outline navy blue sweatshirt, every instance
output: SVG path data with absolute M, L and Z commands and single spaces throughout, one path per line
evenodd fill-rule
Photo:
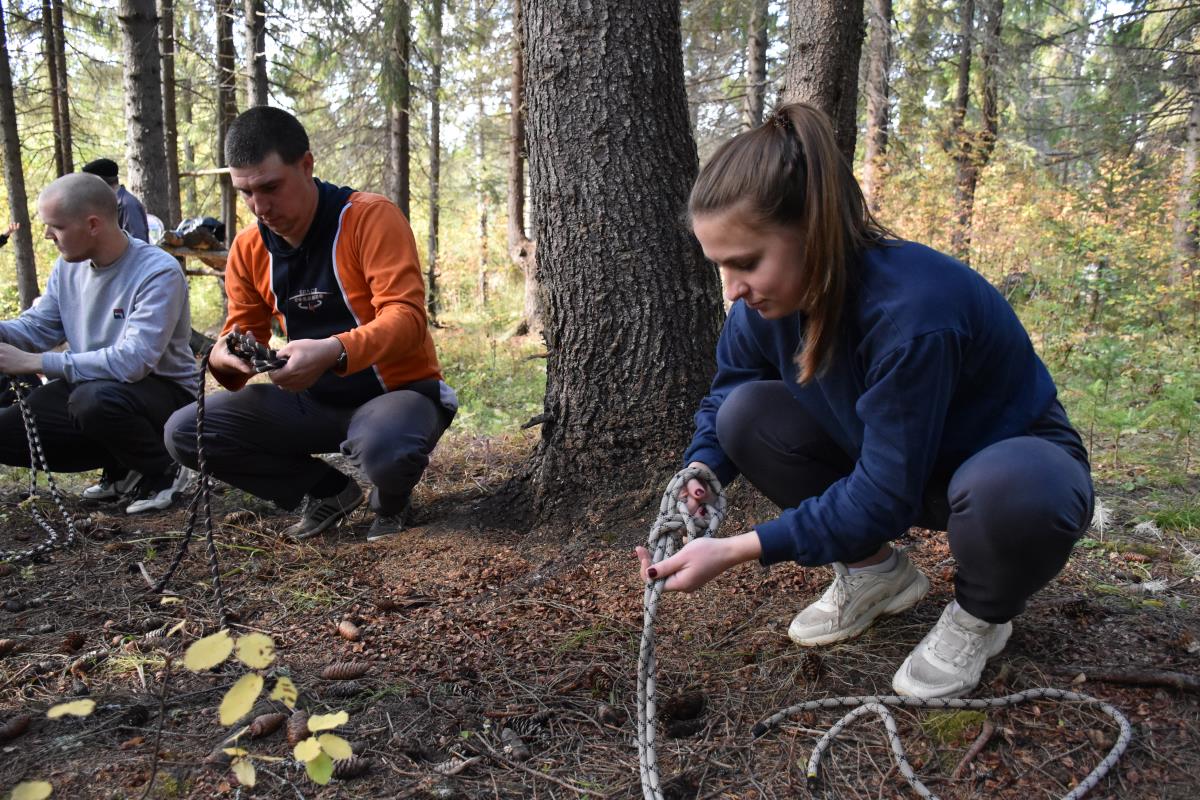
M 757 526 L 765 565 L 791 559 L 803 565 L 820 565 L 853 557 L 876 543 L 900 536 L 916 521 L 926 487 L 932 479 L 947 480 L 968 457 L 997 441 L 1026 434 L 1056 399 L 1056 388 L 1019 320 L 1004 298 L 981 276 L 958 261 L 922 245 L 897 240 L 864 252 L 847 298 L 834 351 L 825 370 L 805 386 L 798 384 L 795 357 L 802 345 L 803 314 L 767 321 L 739 300 L 731 308 L 717 346 L 717 375 L 696 416 L 696 432 L 683 460 L 705 462 L 726 485 L 738 472 L 718 444 L 715 421 L 721 403 L 738 385 L 755 380 L 783 380 L 799 403 L 856 463 L 851 473 L 814 497 Z M 764 414 L 786 412 L 781 409 L 763 409 Z

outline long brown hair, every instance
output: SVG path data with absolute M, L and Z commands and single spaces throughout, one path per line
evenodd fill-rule
M 892 235 L 870 213 L 850 166 L 836 145 L 831 124 L 825 112 L 805 103 L 790 103 L 772 112 L 762 126 L 737 136 L 722 145 L 700 171 L 689 198 L 690 218 L 737 209 L 751 226 L 773 225 L 796 228 L 805 243 L 802 264 L 804 292 L 800 304 L 806 318 L 803 349 L 795 356 L 800 384 L 807 383 L 823 370 L 831 357 L 849 281 L 863 250 Z

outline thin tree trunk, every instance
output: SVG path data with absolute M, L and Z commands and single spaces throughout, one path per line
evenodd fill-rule
M 538 335 L 542 330 L 542 309 L 541 294 L 536 273 L 536 247 L 528 237 L 525 216 L 525 154 L 526 150 L 524 84 L 524 57 L 522 41 L 523 0 L 513 0 L 514 30 L 510 92 L 510 121 L 507 211 L 507 246 L 510 256 L 524 274 L 524 287 L 523 320 L 517 325 L 516 333 Z
M 697 168 L 696 148 L 689 131 L 677 1 L 641 4 L 626 0 L 562 3 L 557 0 L 526 0 L 522 29 L 527 68 L 530 182 L 539 267 L 546 303 L 547 385 L 540 441 L 523 485 L 532 490 L 528 504 L 542 521 L 562 513 L 578 519 L 581 501 L 593 499 L 610 508 L 625 495 L 642 500 L 673 466 L 689 435 L 696 401 L 705 394 L 722 313 L 717 271 L 706 264 L 693 237 L 679 223 Z
M 181 150 L 182 154 L 182 164 L 185 171 L 194 171 L 196 167 L 193 143 L 186 132 L 190 131 L 193 121 L 193 102 L 192 85 L 190 79 L 185 78 L 182 86 L 180 115 L 184 126 L 184 133 Z M 181 205 L 181 220 L 184 214 L 191 216 L 195 215 L 198 204 L 196 181 L 195 177 L 190 177 L 183 186 L 182 191 L 184 196 Z
M 12 235 L 19 302 L 21 310 L 29 308 L 39 293 L 22 159 L 21 142 L 18 126 L 2 4 L 0 4 L 0 128 L 3 134 L 4 175 L 11 220 L 20 226 Z
M 754 128 L 761 124 L 764 110 L 767 75 L 767 58 L 769 11 L 769 0 L 754 0 L 749 27 L 749 37 L 747 51 L 746 86 L 743 108 L 743 127 Z
M 394 15 L 390 57 L 391 64 L 390 121 L 389 125 L 390 153 L 393 180 L 392 199 L 406 216 L 410 216 L 410 129 L 411 95 L 409 66 L 410 56 L 410 0 L 395 0 L 393 11 Z
M 247 83 L 247 105 L 251 107 L 256 106 L 264 106 L 269 104 L 269 94 L 267 65 L 265 49 L 266 45 L 266 9 L 265 0 L 245 0 L 244 7 L 246 29 L 245 33 L 246 55 L 249 71 Z
M 802 101 L 820 108 L 830 116 L 839 148 L 849 161 L 853 161 L 857 131 L 856 121 L 859 62 L 864 33 L 862 0 L 789 0 L 789 29 L 784 102 Z
M 430 196 L 427 269 L 427 308 L 430 325 L 438 326 L 437 315 L 440 301 L 437 283 L 440 188 L 440 102 L 442 59 L 442 18 L 443 0 L 433 0 L 430 21 L 431 38 L 430 59 L 430 167 L 429 190 Z
M 42 0 L 43 57 L 45 62 L 49 79 L 53 132 L 54 151 L 56 175 L 61 176 L 66 174 L 63 155 L 62 126 L 58 96 L 57 50 L 54 31 L 53 12 L 50 0 Z
M 956 178 L 953 198 L 954 224 L 951 236 L 951 250 L 959 258 L 969 264 L 969 229 L 971 209 L 967 201 L 968 191 L 973 195 L 974 177 L 970 168 L 970 136 L 965 126 L 970 94 L 970 72 L 973 49 L 974 18 L 975 6 L 974 0 L 963 0 L 960 9 L 959 51 L 955 99 L 952 111 L 950 144 L 956 165 Z
M 217 114 L 218 129 L 217 162 L 220 167 L 228 166 L 224 150 L 227 131 L 237 115 L 236 96 L 236 59 L 233 30 L 234 0 L 217 0 L 218 93 Z M 222 216 L 226 226 L 226 245 L 230 246 L 237 232 L 237 214 L 236 197 L 229 174 L 222 174 L 221 178 Z
M 57 72 L 57 99 L 61 129 L 62 164 L 63 174 L 74 172 L 73 151 L 73 143 L 65 46 L 65 32 L 62 0 L 52 0 L 52 12 L 54 32 L 54 44 L 56 51 L 55 65 Z
M 167 195 L 166 155 L 163 125 L 162 82 L 158 33 L 158 21 L 155 0 L 119 0 L 118 15 L 122 36 L 122 46 L 124 62 L 125 110 L 127 137 L 127 172 L 132 191 L 141 198 L 148 212 L 162 219 L 169 219 L 170 212 Z
M 482 78 L 477 83 L 478 90 L 476 111 L 477 115 L 476 148 L 477 170 L 476 185 L 479 219 L 479 259 L 477 277 L 478 298 L 481 305 L 486 305 L 488 298 L 488 219 L 489 205 L 485 175 L 486 169 L 485 113 Z
M 863 190 L 869 209 L 874 213 L 879 213 L 879 189 L 886 171 L 886 155 L 888 140 L 889 114 L 889 93 L 888 76 L 891 60 L 891 40 L 892 0 L 869 0 L 867 73 L 865 87 L 867 98 L 867 124 L 863 170 Z
M 1200 249 L 1197 239 L 1197 231 L 1200 220 L 1200 195 L 1196 187 L 1198 167 L 1200 163 L 1200 60 L 1188 58 L 1190 69 L 1188 90 L 1190 110 L 1186 126 L 1182 159 L 1183 165 L 1179 180 L 1174 227 L 1176 257 L 1168 275 L 1170 285 L 1178 284 L 1195 271 Z
M 163 220 L 166 228 L 174 228 L 182 219 L 180 191 L 178 132 L 175 67 L 176 34 L 174 8 L 174 0 L 159 0 L 160 43 L 162 62 L 162 90 L 164 141 L 166 164 L 167 197 L 168 217 Z

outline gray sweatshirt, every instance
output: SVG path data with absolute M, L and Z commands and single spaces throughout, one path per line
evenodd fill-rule
M 171 379 L 190 390 L 195 390 L 197 366 L 188 344 L 191 329 L 187 279 L 177 261 L 157 247 L 130 237 L 128 249 L 115 263 L 100 269 L 91 262 L 56 262 L 43 295 L 16 319 L 0 322 L 0 340 L 28 352 L 43 352 L 43 371 L 49 378 L 63 378 L 74 384 L 97 379 L 135 383 L 152 374 Z M 47 352 L 66 341 L 68 352 Z

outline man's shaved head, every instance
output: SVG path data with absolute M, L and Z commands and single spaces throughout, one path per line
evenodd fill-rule
M 54 206 L 60 215 L 71 218 L 80 219 L 93 215 L 116 224 L 118 217 L 118 206 L 116 196 L 111 187 L 101 178 L 95 175 L 84 173 L 71 173 L 58 178 L 46 187 L 39 196 L 38 203 L 39 208 Z

